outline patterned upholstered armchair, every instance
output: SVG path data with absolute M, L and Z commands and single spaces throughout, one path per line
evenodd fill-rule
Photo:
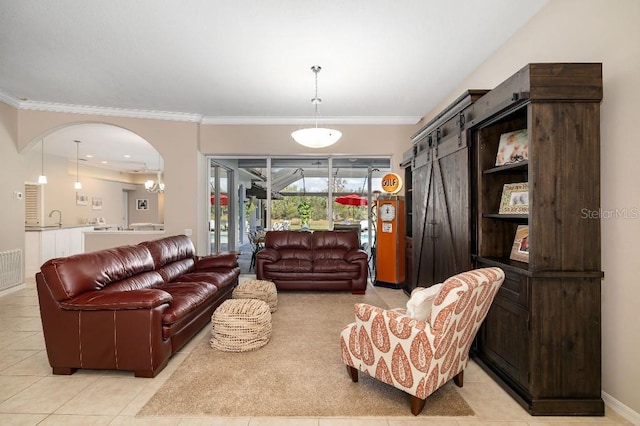
M 434 300 L 430 315 L 425 321 L 407 317 L 402 310 L 386 310 L 366 304 L 355 304 L 355 322 L 346 326 L 341 333 L 341 344 L 342 358 L 353 381 L 358 382 L 358 370 L 406 392 L 411 395 L 411 412 L 417 416 L 424 407 L 426 398 L 452 378 L 460 388 L 463 384 L 463 371 L 467 364 L 470 347 L 480 325 L 486 316 L 495 295 L 504 280 L 504 272 L 498 268 L 484 268 L 459 274 L 446 280 Z

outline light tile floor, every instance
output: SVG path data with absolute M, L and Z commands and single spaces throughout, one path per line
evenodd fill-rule
M 70 376 L 53 376 L 47 361 L 34 282 L 26 283 L 26 288 L 0 297 L 0 343 L 0 425 L 140 425 L 287 426 L 409 426 L 424 424 L 439 426 L 503 425 L 575 425 L 579 424 L 608 425 L 631 424 L 612 410 L 607 409 L 605 417 L 531 417 L 474 363 L 470 362 L 465 374 L 464 387 L 458 390 L 475 411 L 475 417 L 449 417 L 412 418 L 407 401 L 408 417 L 370 418 L 282 418 L 148 417 L 136 417 L 137 413 L 186 357 L 196 344 L 209 332 L 206 327 L 184 348 L 171 359 L 167 367 L 154 379 L 134 378 L 132 373 L 111 371 L 82 370 Z M 406 305 L 407 296 L 402 291 L 378 287 L 374 288 L 392 308 Z

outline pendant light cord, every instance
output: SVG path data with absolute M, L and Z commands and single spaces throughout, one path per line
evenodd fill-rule
M 79 144 L 80 143 L 76 142 L 77 159 L 76 166 L 76 180 L 78 183 L 79 179 Z
M 42 139 L 41 144 L 42 145 L 41 148 L 41 175 L 44 176 L 44 139 Z
M 315 96 L 312 100 L 313 105 L 314 103 L 315 111 L 315 127 L 318 128 L 318 105 L 321 101 L 321 100 L 318 96 L 318 74 L 322 68 L 320 66 L 316 65 L 311 67 L 311 70 L 314 72 L 315 76 Z

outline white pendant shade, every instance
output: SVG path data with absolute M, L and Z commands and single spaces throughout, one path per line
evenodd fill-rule
M 317 65 L 310 67 L 315 76 L 315 97 L 311 99 L 315 109 L 315 127 L 311 128 L 299 129 L 291 134 L 292 138 L 298 143 L 304 146 L 312 148 L 321 148 L 329 146 L 335 143 L 341 138 L 342 134 L 340 131 L 332 129 L 318 127 L 318 106 L 322 101 L 318 96 L 318 74 L 322 68 Z
M 312 128 L 307 128 L 298 130 L 293 132 L 292 136 L 295 141 L 300 144 L 312 148 L 321 148 L 329 146 L 337 142 L 341 138 L 342 134 L 340 131 L 327 128 L 319 128 L 316 127 Z
M 81 182 L 77 181 L 74 184 L 74 188 L 77 190 L 82 189 L 82 187 Z
M 38 184 L 46 184 L 48 183 L 47 178 L 45 175 L 40 175 L 38 178 Z

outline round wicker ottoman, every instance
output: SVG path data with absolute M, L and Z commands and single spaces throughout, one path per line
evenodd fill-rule
M 253 280 L 248 280 L 241 283 L 233 290 L 232 297 L 234 299 L 257 299 L 267 302 L 272 313 L 277 310 L 277 290 L 275 284 L 270 281 L 251 279 Z
M 230 352 L 244 352 L 259 348 L 267 344 L 270 340 L 272 329 L 270 308 L 266 302 L 255 299 L 227 299 L 214 312 L 212 316 L 212 336 L 210 342 L 211 347 L 220 350 Z

